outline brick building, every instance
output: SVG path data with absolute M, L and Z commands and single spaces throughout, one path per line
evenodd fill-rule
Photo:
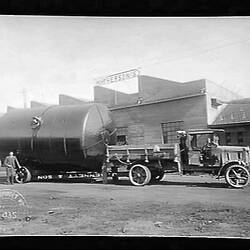
M 138 80 L 139 84 L 138 93 L 131 94 L 127 94 L 109 89 L 101 86 L 95 86 L 94 91 L 94 101 L 106 104 L 112 112 L 117 128 L 117 137 L 119 145 L 125 143 L 132 144 L 154 144 L 176 142 L 176 131 L 182 129 L 186 130 L 192 128 L 224 127 L 217 122 L 221 114 L 227 110 L 228 104 L 221 104 L 216 100 L 221 100 L 228 102 L 241 98 L 239 95 L 208 80 L 204 79 L 183 83 L 171 81 L 143 75 L 141 75 Z

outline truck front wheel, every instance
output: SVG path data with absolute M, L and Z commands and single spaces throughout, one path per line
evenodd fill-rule
M 241 188 L 247 186 L 249 182 L 249 172 L 244 166 L 238 165 L 233 165 L 229 167 L 228 167 L 225 174 L 225 178 L 227 183 L 231 186 L 235 188 Z

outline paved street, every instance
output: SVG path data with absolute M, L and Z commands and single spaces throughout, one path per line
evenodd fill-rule
M 128 180 L 124 178 L 116 185 L 110 181 L 107 185 L 101 183 L 65 182 L 33 182 L 25 184 L 16 184 L 12 186 L 4 184 L 3 172 L 1 170 L 0 190 L 8 188 L 15 190 L 22 194 L 28 203 L 30 220 L 24 222 L 2 220 L 3 225 L 0 229 L 0 234 L 61 235 L 136 235 L 199 236 L 240 237 L 250 237 L 250 186 L 243 189 L 228 188 L 223 179 L 219 181 L 210 175 L 193 176 L 184 176 L 166 175 L 163 181 L 159 183 L 142 187 L 131 186 Z

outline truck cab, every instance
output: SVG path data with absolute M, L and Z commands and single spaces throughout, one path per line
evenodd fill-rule
M 183 171 L 184 172 L 192 172 L 197 171 L 215 173 L 218 175 L 218 179 L 221 176 L 225 176 L 227 183 L 236 188 L 246 186 L 249 181 L 249 147 L 237 146 L 226 146 L 220 145 L 224 134 L 224 130 L 220 129 L 191 129 L 186 132 L 184 131 L 177 131 L 178 136 L 180 139 L 180 155 Z
M 197 165 L 207 167 L 215 166 L 219 166 L 220 164 L 217 150 L 224 132 L 224 130 L 220 129 L 215 130 L 207 129 L 198 129 L 196 130 L 189 130 L 187 134 L 188 154 L 188 164 L 191 165 Z

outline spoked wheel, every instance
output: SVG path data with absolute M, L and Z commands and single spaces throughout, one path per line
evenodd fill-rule
M 16 171 L 15 179 L 17 183 L 25 183 L 30 181 L 31 179 L 31 173 L 26 167 L 22 167 Z
M 231 165 L 226 171 L 225 178 L 227 183 L 231 186 L 235 188 L 241 188 L 247 186 L 249 182 L 249 171 L 244 167 L 240 165 Z
M 129 174 L 129 178 L 132 184 L 138 186 L 142 186 L 148 184 L 151 179 L 151 173 L 148 167 L 138 164 L 136 164 L 130 169 Z

